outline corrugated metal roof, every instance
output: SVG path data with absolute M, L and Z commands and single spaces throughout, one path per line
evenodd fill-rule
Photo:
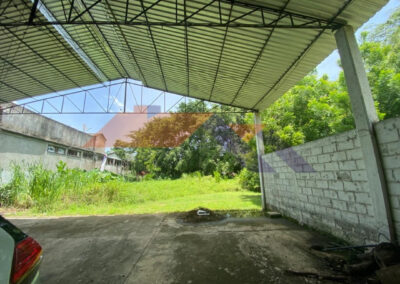
M 252 109 L 263 109 L 292 87 L 336 48 L 332 30 L 346 23 L 358 28 L 386 4 L 387 0 L 281 0 L 257 1 L 198 0 L 194 1 L 176 0 L 107 0 L 77 0 L 73 1 L 47 0 L 38 1 L 36 17 L 31 18 L 34 1 L 12 0 L 0 2 L 0 100 L 6 102 L 37 95 L 74 88 L 126 77 L 141 80 L 145 86 L 191 97 Z

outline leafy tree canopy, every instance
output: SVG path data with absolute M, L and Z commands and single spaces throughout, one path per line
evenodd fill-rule
M 379 110 L 383 113 L 385 118 L 391 118 L 400 115 L 400 9 L 397 9 L 392 15 L 387 22 L 378 26 L 370 32 L 366 32 L 362 33 L 361 38 L 362 42 L 360 48 L 365 64 L 371 89 L 375 100 L 379 105 Z

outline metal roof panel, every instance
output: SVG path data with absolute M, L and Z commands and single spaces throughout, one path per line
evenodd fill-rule
M 186 1 L 164 0 L 121 0 L 109 1 L 81 0 L 73 1 L 41 0 L 35 18 L 30 22 L 31 10 L 33 6 L 31 1 L 12 0 L 12 5 L 6 6 L 8 1 L 1 1 L 0 7 L 0 63 L 2 70 L 0 77 L 0 99 L 6 101 L 84 86 L 126 77 L 142 81 L 146 86 L 170 92 L 251 109 L 263 109 L 292 87 L 336 48 L 332 29 L 341 25 L 350 24 L 356 29 L 365 22 L 385 4 L 387 0 L 254 0 L 220 1 L 204 0 Z M 42 4 L 50 14 L 45 17 L 40 11 L 44 12 Z

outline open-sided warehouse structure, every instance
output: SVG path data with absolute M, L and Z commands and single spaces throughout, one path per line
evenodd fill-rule
M 357 28 L 382 7 L 385 1 L 345 1 L 341 0 L 327 1 L 204 1 L 161 0 L 153 1 L 19 1 L 1 1 L 1 62 L 7 72 L 2 79 L 2 99 L 7 101 L 126 77 L 140 80 L 148 87 L 251 109 L 264 109 L 303 77 L 336 48 L 333 31 L 346 24 Z
M 38 95 L 76 88 L 120 78 L 131 78 L 142 81 L 145 86 L 191 97 L 257 111 L 267 107 L 301 79 L 338 46 L 342 61 L 353 108 L 361 150 L 364 157 L 370 197 L 373 201 L 374 228 L 380 233 L 394 240 L 395 234 L 387 187 L 373 125 L 378 120 L 375 111 L 365 72 L 353 32 L 378 11 L 388 1 L 382 0 L 316 0 L 274 0 L 264 1 L 198 0 L 194 1 L 178 0 L 60 0 L 8 0 L 0 3 L 0 63 L 2 67 L 0 82 L 0 101 L 7 102 Z M 259 131 L 257 138 L 261 171 L 263 167 L 261 156 L 263 152 L 262 135 Z M 268 196 L 264 196 L 263 205 L 268 204 Z M 256 124 L 261 122 L 256 114 Z

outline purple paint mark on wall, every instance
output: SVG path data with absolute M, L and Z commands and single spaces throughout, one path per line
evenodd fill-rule
M 262 172 L 267 173 L 276 173 L 276 171 L 263 159 L 261 159 L 262 163 Z
M 293 148 L 288 148 L 283 150 L 275 152 L 283 161 L 285 161 L 288 166 L 296 172 L 315 172 L 315 171 L 311 165 L 302 157 L 293 150 Z

